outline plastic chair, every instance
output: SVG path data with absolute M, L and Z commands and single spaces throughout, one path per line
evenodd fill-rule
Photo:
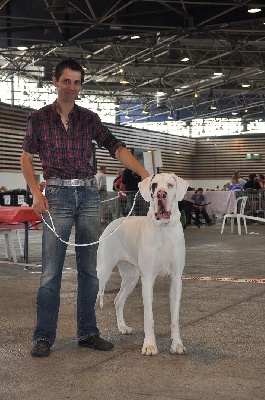
M 22 257 L 24 254 L 24 250 L 23 252 L 19 231 L 19 229 L 24 229 L 24 224 L 19 223 L 9 224 L 1 223 L 0 226 L 0 234 L 4 235 L 5 253 L 7 258 L 9 259 L 13 259 L 14 262 L 17 262 L 17 258 L 15 250 L 14 241 L 16 238 L 18 243 L 21 255 Z
M 226 218 L 230 218 L 231 220 L 231 233 L 233 233 L 234 227 L 234 222 L 235 218 L 237 220 L 238 234 L 241 235 L 241 217 L 243 220 L 246 234 L 247 234 L 246 215 L 245 217 L 244 212 L 247 200 L 248 200 L 248 196 L 237 197 L 235 208 L 233 213 L 229 214 L 225 214 L 223 220 L 221 231 L 221 235 L 223 232 L 226 220 Z M 238 205 L 240 203 L 239 213 L 238 211 Z

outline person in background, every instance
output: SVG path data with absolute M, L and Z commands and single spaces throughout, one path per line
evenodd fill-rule
M 141 180 L 141 177 L 130 169 L 126 168 L 123 172 L 122 180 L 122 184 L 125 185 L 126 189 L 126 200 L 127 198 L 126 210 L 127 214 L 129 213 L 133 205 L 134 200 L 135 196 L 139 189 L 138 188 L 138 184 Z M 138 194 L 136 199 L 134 208 L 131 215 L 140 215 L 140 205 L 139 194 Z
M 7 187 L 3 185 L 3 186 L 0 187 L 0 192 L 4 192 L 8 191 L 8 188 Z
M 244 186 L 246 182 L 246 181 L 242 176 L 241 178 L 241 173 L 239 171 L 235 171 L 231 179 L 231 181 L 234 179 L 240 184 L 242 185 L 242 188 L 244 188 Z
M 202 188 L 198 188 L 192 196 L 191 199 L 192 204 L 193 202 L 193 209 L 195 212 L 195 224 L 199 226 L 200 225 L 200 221 L 199 217 L 201 213 L 205 219 L 206 223 L 208 226 L 212 225 L 212 223 L 210 219 L 208 214 L 205 209 L 205 197 L 203 194 L 203 190 Z
M 79 346 L 104 351 L 113 349 L 113 344 L 101 338 L 96 319 L 95 306 L 98 290 L 98 281 L 96 269 L 97 249 L 100 232 L 100 198 L 93 167 L 90 162 L 93 152 L 93 144 L 95 140 L 98 146 L 106 148 L 111 156 L 136 173 L 144 179 L 150 175 L 140 164 L 121 141 L 117 139 L 101 121 L 97 114 L 75 103 L 84 81 L 84 70 L 78 62 L 72 59 L 64 59 L 56 66 L 52 81 L 57 90 L 57 99 L 52 103 L 32 112 L 28 117 L 26 133 L 22 146 L 21 165 L 23 173 L 33 197 L 33 207 L 36 213 L 40 214 L 47 223 L 51 224 L 49 212 L 57 232 L 62 241 L 44 224 L 42 242 L 42 269 L 36 307 L 37 316 L 33 340 L 34 344 L 30 355 L 34 357 L 49 357 L 51 347 L 55 343 L 60 303 L 60 292 L 63 268 L 67 246 L 73 224 L 75 229 L 77 277 L 77 340 Z M 33 160 L 35 153 L 39 154 L 46 183 L 45 197 L 37 184 Z
M 118 192 L 120 191 L 120 187 L 122 182 L 123 169 L 119 168 L 121 169 L 118 169 L 116 178 L 114 179 L 113 184 L 113 191 Z
M 229 189 L 233 191 L 243 191 L 243 187 L 236 179 L 232 179 L 230 183 L 230 185 Z
M 257 175 L 254 173 L 253 173 L 249 175 L 249 180 L 245 183 L 244 188 L 245 189 L 260 190 L 261 188 L 257 180 Z
M 106 168 L 105 166 L 101 166 L 100 165 L 99 170 L 95 176 L 97 182 L 98 190 L 101 193 L 107 192 L 106 174 Z
M 116 213 L 114 213 L 114 219 L 118 218 L 122 216 L 126 216 L 126 192 L 125 194 L 126 189 L 125 185 L 122 182 L 123 169 L 119 169 L 117 172 L 117 177 L 114 179 L 113 184 L 113 189 L 119 196 L 118 203 L 117 201 Z
M 260 188 L 261 189 L 265 189 L 265 179 L 264 174 L 259 174 L 258 177 L 257 181 L 258 181 Z
M 40 191 L 45 195 L 46 182 L 45 181 L 41 181 L 43 182 L 40 182 L 39 187 Z
M 100 194 L 101 208 L 100 212 L 101 218 L 101 222 L 104 223 L 108 206 L 106 201 L 108 196 L 107 193 L 106 171 L 106 166 L 101 166 L 100 165 L 99 170 L 95 176 L 99 193 Z

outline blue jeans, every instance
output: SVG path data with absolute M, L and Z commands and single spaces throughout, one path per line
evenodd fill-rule
M 97 241 L 100 233 L 100 219 L 99 215 L 100 205 L 98 190 L 96 184 L 90 187 L 69 187 L 47 186 L 45 193 L 50 205 L 50 211 L 57 234 L 65 241 L 69 241 L 72 226 L 75 225 L 75 244 L 89 243 Z M 47 226 L 43 223 L 42 260 L 42 271 L 37 298 L 37 320 L 33 341 L 47 340 L 52 346 L 55 340 L 60 302 L 60 295 L 62 272 L 66 253 L 67 245 L 61 242 Z M 83 340 L 94 334 L 99 334 L 96 322 L 95 305 L 98 292 L 98 282 L 96 269 L 97 245 L 75 247 L 76 254 L 77 276 L 77 340 Z M 50 226 L 51 224 L 48 213 L 44 217 Z

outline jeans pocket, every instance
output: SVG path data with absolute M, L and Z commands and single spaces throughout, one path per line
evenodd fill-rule
M 45 190 L 45 194 L 46 198 L 49 198 L 49 196 L 54 195 L 58 193 L 59 193 L 59 192 L 61 188 L 60 186 L 47 186 Z

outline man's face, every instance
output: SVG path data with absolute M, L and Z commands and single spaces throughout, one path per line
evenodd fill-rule
M 58 99 L 65 102 L 74 102 L 78 96 L 79 93 L 82 87 L 81 78 L 81 73 L 78 71 L 74 71 L 67 68 L 62 71 L 63 72 L 58 81 L 57 80 L 55 76 L 53 76 L 53 83 L 57 90 L 58 95 Z

